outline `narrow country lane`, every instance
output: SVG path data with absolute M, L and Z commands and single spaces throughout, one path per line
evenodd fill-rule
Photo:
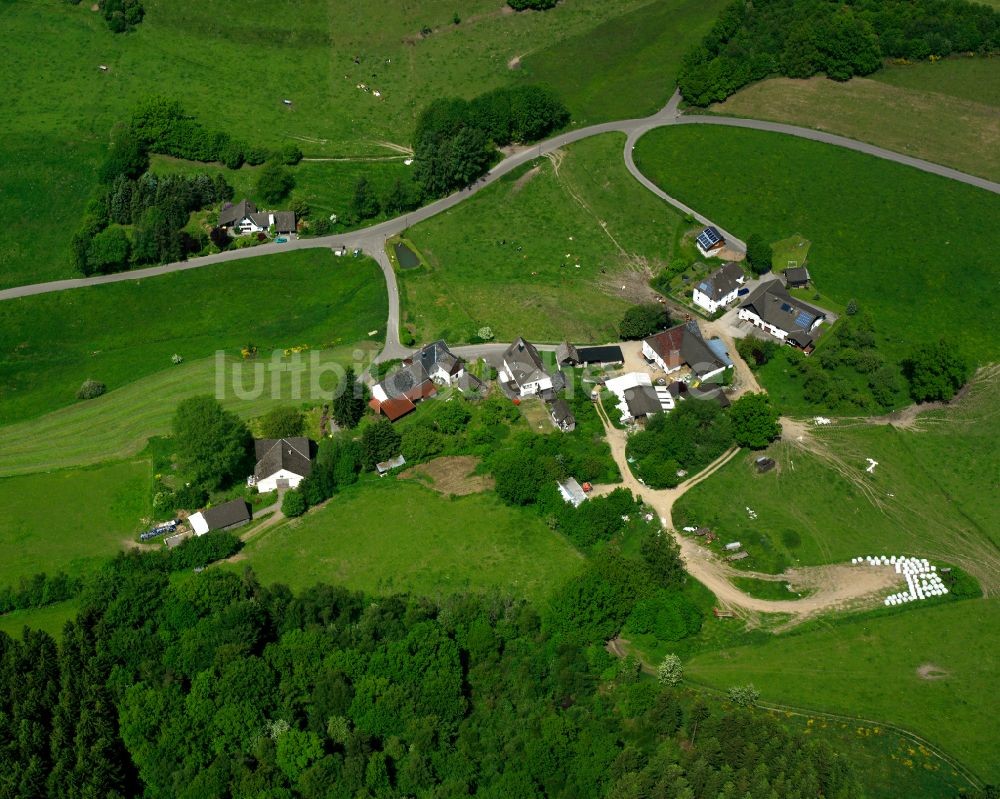
M 675 529 L 672 517 L 673 506 L 685 493 L 737 457 L 740 450 L 734 446 L 695 476 L 672 489 L 655 490 L 638 481 L 632 473 L 626 457 L 627 433 L 611 425 L 603 405 L 599 401 L 598 410 L 612 454 L 622 475 L 623 485 L 650 506 L 659 516 L 663 525 L 674 537 L 680 549 L 681 559 L 687 572 L 712 591 L 723 607 L 759 613 L 789 614 L 794 618 L 784 626 L 789 627 L 819 613 L 846 608 L 871 598 L 897 584 L 901 579 L 890 567 L 861 569 L 843 564 L 795 570 L 795 580 L 815 586 L 815 593 L 799 600 L 764 600 L 749 595 L 735 587 L 731 581 L 731 577 L 748 575 L 729 566 L 707 549 Z

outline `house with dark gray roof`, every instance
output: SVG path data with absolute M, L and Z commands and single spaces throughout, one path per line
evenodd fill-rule
M 790 295 L 778 278 L 762 284 L 740 304 L 738 314 L 739 318 L 749 322 L 781 341 L 800 348 L 808 352 L 813 349 L 816 328 L 826 319 L 826 312 Z
M 467 372 L 465 361 L 450 350 L 444 340 L 438 340 L 425 346 L 403 361 L 401 366 L 372 387 L 372 397 L 369 404 L 375 411 L 394 421 L 414 410 L 417 402 L 437 394 L 437 386 L 452 386 L 475 398 L 484 395 L 487 388 L 482 381 Z
M 302 436 L 277 439 L 256 439 L 254 443 L 257 462 L 254 470 L 253 481 L 260 493 L 265 493 L 282 488 L 297 488 L 300 482 L 311 473 L 311 456 L 309 439 Z
M 692 320 L 644 339 L 641 352 L 648 362 L 656 365 L 669 375 L 687 365 L 699 380 L 706 380 L 720 373 L 732 365 L 731 359 L 720 357 L 702 336 L 696 320 Z
M 260 232 L 268 232 L 272 226 L 277 234 L 295 233 L 296 225 L 294 211 L 259 211 L 254 203 L 244 199 L 240 203 L 224 205 L 219 215 L 219 226 L 228 230 L 234 235 L 247 235 Z
M 696 245 L 703 256 L 710 257 L 716 254 L 725 247 L 725 241 L 718 229 L 713 226 L 708 226 L 701 231 L 696 238 Z
M 803 288 L 807 287 L 810 280 L 810 276 L 807 268 L 803 266 L 791 267 L 784 270 L 786 286 L 790 288 Z
M 188 517 L 188 522 L 195 534 L 199 536 L 215 530 L 229 530 L 247 524 L 252 519 L 248 503 L 240 498 L 198 512 Z
M 698 283 L 693 290 L 692 301 L 712 315 L 737 299 L 738 291 L 745 279 L 743 269 L 736 262 L 729 262 L 714 271 Z
M 538 350 L 529 342 L 520 337 L 503 352 L 502 365 L 498 372 L 499 379 L 514 393 L 520 396 L 529 396 L 553 390 L 553 379 L 546 369 Z
M 549 412 L 555 426 L 560 430 L 564 432 L 572 432 L 575 428 L 576 421 L 568 403 L 564 398 L 558 398 L 548 403 Z

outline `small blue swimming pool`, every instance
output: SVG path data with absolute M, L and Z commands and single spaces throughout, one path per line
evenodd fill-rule
M 285 237 L 279 237 L 275 239 L 276 243 L 282 244 L 287 242 L 289 240 Z

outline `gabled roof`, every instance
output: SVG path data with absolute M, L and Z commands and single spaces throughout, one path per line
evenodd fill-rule
M 258 480 L 267 478 L 280 471 L 285 470 L 302 477 L 308 476 L 311 472 L 310 445 L 308 438 L 300 436 L 278 439 L 255 439 L 255 454 L 258 460 L 254 472 Z
M 808 282 L 810 278 L 808 270 L 806 267 L 791 267 L 784 270 L 784 274 L 788 282 L 793 283 L 803 283 Z
M 207 524 L 209 531 L 221 529 L 250 521 L 251 517 L 247 501 L 236 499 L 202 511 L 201 514 Z
M 624 399 L 630 414 L 634 418 L 638 418 L 661 412 L 664 408 L 654 387 L 641 385 L 633 388 L 626 389 L 624 393 Z
M 743 301 L 739 307 L 753 312 L 766 323 L 785 332 L 792 341 L 800 346 L 805 347 L 812 343 L 811 329 L 816 320 L 825 318 L 825 312 L 798 299 L 791 296 L 779 280 L 775 279 L 761 285 Z
M 293 232 L 296 228 L 295 214 L 291 211 L 274 211 L 273 214 L 275 228 L 277 232 Z
M 717 356 L 701 335 L 697 321 L 693 320 L 644 339 L 644 342 L 672 368 L 686 363 L 698 376 L 729 365 Z
M 550 412 L 553 419 L 557 424 L 575 423 L 575 418 L 566 399 L 559 398 L 554 400 L 550 404 Z
M 438 340 L 427 345 L 419 350 L 409 359 L 411 363 L 420 363 L 426 373 L 430 373 L 436 364 L 452 377 L 456 374 L 465 366 L 463 360 L 451 352 L 444 340 Z
M 257 214 L 258 210 L 254 203 L 244 199 L 239 203 L 232 205 L 224 206 L 220 212 L 219 219 L 219 226 L 225 226 L 230 225 L 252 215 Z
M 416 405 L 408 398 L 402 395 L 401 397 L 389 399 L 381 402 L 373 397 L 369 402 L 369 406 L 377 413 L 381 413 L 387 417 L 390 421 L 395 421 L 405 415 L 415 410 Z
M 421 397 L 424 384 L 428 383 L 433 387 L 426 369 L 420 360 L 414 360 L 397 369 L 385 377 L 379 384 L 389 399 L 408 396 L 416 390 L 417 398 Z
M 463 392 L 471 393 L 477 395 L 485 393 L 486 385 L 484 382 L 467 370 L 466 370 L 456 382 L 455 385 Z
M 708 226 L 702 230 L 697 237 L 697 243 L 705 250 L 709 250 L 724 245 L 724 240 L 718 230 L 713 226 Z
M 516 341 L 511 344 L 503 354 L 503 361 L 511 371 L 511 377 L 518 386 L 537 381 L 550 377 L 536 348 L 520 336 Z
M 576 347 L 568 342 L 563 342 L 557 347 L 556 354 L 556 360 L 559 365 L 575 365 L 580 363 L 580 357 Z
M 726 296 L 737 290 L 744 275 L 740 266 L 733 261 L 725 264 L 710 274 L 695 287 L 711 300 L 717 302 Z

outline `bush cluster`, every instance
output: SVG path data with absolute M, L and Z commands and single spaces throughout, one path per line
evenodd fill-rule
M 736 0 L 723 11 L 707 36 L 685 55 L 677 82 L 686 101 L 699 107 L 722 100 L 749 83 L 776 74 L 800 79 L 821 73 L 840 81 L 879 70 L 885 58 L 923 59 L 961 52 L 995 53 L 1000 47 L 1000 13 L 985 6 L 957 0 L 834 0 L 767 0 L 752 3 Z

